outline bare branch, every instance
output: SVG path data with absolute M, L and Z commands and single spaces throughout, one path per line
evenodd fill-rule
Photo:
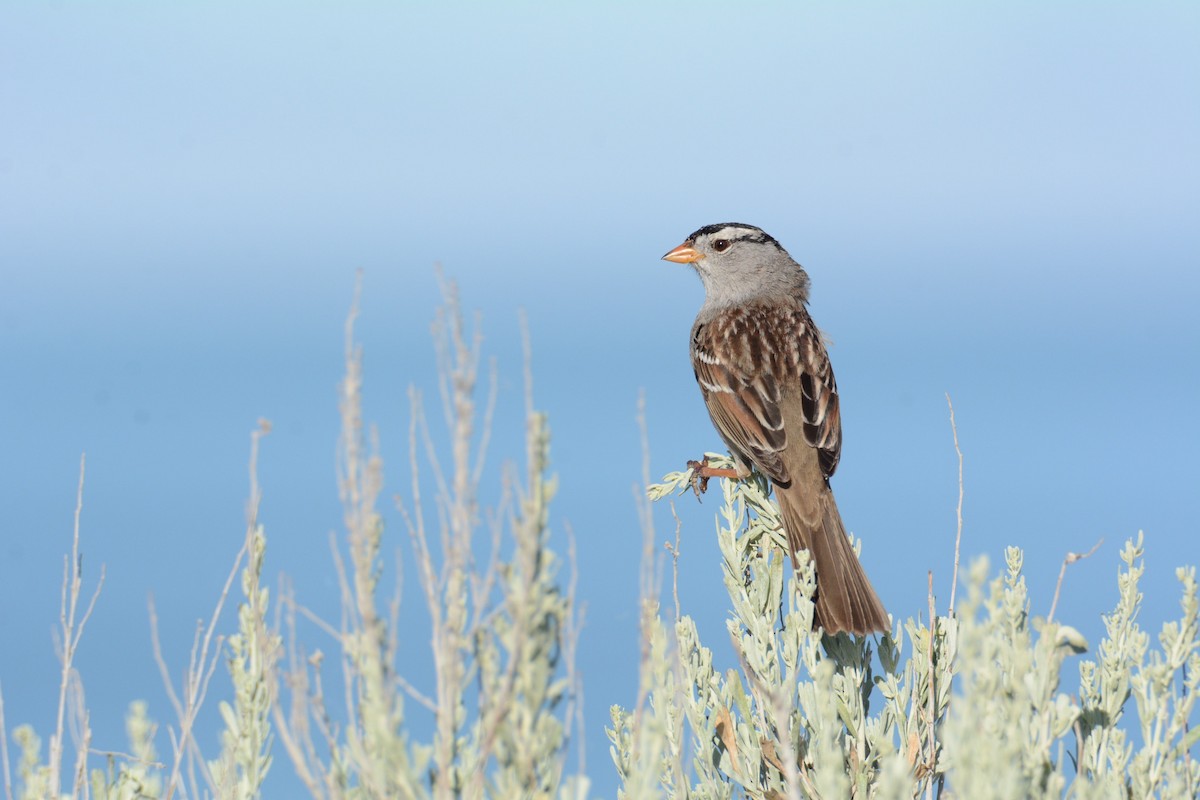
M 957 520 L 952 581 L 949 606 L 949 616 L 953 618 L 955 607 L 957 582 L 960 563 L 960 549 L 963 527 L 963 504 L 964 494 L 963 471 L 963 457 L 958 438 L 954 410 L 949 393 L 945 393 L 949 408 L 953 439 L 958 461 L 958 487 Z
M 80 701 L 82 697 L 82 687 L 72 666 L 85 628 L 95 607 L 104 583 L 105 571 L 102 566 L 96 587 L 83 615 L 79 616 L 79 603 L 82 592 L 82 555 L 80 551 L 80 535 L 86 467 L 86 455 L 81 455 L 73 527 L 72 549 L 70 556 L 65 558 L 60 605 L 60 630 L 61 642 L 60 659 L 61 667 L 55 731 L 51 738 L 48 766 L 50 770 L 50 784 L 57 792 L 61 784 L 61 775 L 64 746 L 64 731 L 67 709 L 72 701 L 70 694 L 73 676 Z M 76 743 L 82 748 L 83 765 L 77 765 L 77 773 L 82 768 L 86 773 L 86 750 L 90 733 L 79 731 L 84 740 Z M 87 712 L 81 712 L 85 720 Z M 5 735 L 0 729 L 0 737 Z
M 1068 552 L 1061 565 L 1059 575 L 1057 580 L 1052 602 L 1047 618 L 1048 623 L 1053 621 L 1065 576 L 1065 573 L 1068 565 L 1087 558 L 1094 554 L 1103 543 L 1104 540 L 1102 536 L 1089 550 L 1083 553 Z
M 0 684 L 0 767 L 2 767 L 5 793 L 5 800 L 13 800 L 9 754 L 7 742 L 7 726 L 5 720 L 2 684 Z
M 935 730 L 936 722 L 936 679 L 934 659 L 934 643 L 937 627 L 937 620 L 933 587 L 933 573 L 931 569 L 928 573 L 928 597 L 929 625 L 927 651 L 929 686 L 927 737 L 929 752 L 929 772 L 926 788 L 926 800 L 932 800 L 934 782 L 933 777 L 936 773 L 937 756 Z
M 680 620 L 682 613 L 678 586 L 679 582 L 679 568 L 680 546 L 682 522 L 672 500 L 669 505 L 675 524 L 675 536 L 674 543 L 668 542 L 664 545 L 667 551 L 671 556 L 672 570 L 672 593 L 674 602 L 676 623 Z
M 165 789 L 165 797 L 169 800 L 179 787 L 185 753 L 190 753 L 189 768 L 193 769 L 198 765 L 204 779 L 215 792 L 207 764 L 200 753 L 192 735 L 195 721 L 206 696 L 209 684 L 219 660 L 220 637 L 216 635 L 217 625 L 232 586 L 248 550 L 248 539 L 239 549 L 207 625 L 200 621 L 189 661 L 189 667 L 184 679 L 184 691 L 182 699 L 175 693 L 158 635 L 158 621 L 152 598 L 149 603 L 152 645 L 154 656 L 167 691 L 179 719 L 179 733 L 172 770 Z

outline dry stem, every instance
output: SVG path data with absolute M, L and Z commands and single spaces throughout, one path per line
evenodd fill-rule
M 71 556 L 65 557 L 60 608 L 60 654 L 61 670 L 55 732 L 51 739 L 48 765 L 51 771 L 50 785 L 57 791 L 60 786 L 66 712 L 71 700 L 69 693 L 73 685 L 78 693 L 82 693 L 82 687 L 73 671 L 73 662 L 85 627 L 94 609 L 104 582 L 105 572 L 102 565 L 96 588 L 81 618 L 78 616 L 79 602 L 82 590 L 82 557 L 79 546 L 86 457 L 81 455 L 76 507 L 74 515 Z M 78 743 L 86 757 L 90 735 L 87 731 L 84 712 L 82 721 L 83 740 Z M 77 794 L 85 788 L 86 781 L 81 768 L 76 771 L 74 786 Z
M 953 619 L 955 606 L 957 581 L 960 563 L 960 549 L 963 527 L 963 502 L 964 494 L 963 471 L 963 455 L 959 443 L 954 410 L 949 393 L 945 393 L 949 409 L 954 445 L 958 461 L 958 486 L 957 519 L 952 582 L 949 605 L 949 616 Z
M 1056 610 L 1060 595 L 1061 588 L 1065 577 L 1065 573 L 1068 565 L 1089 557 L 1097 551 L 1104 541 L 1102 536 L 1087 552 L 1083 553 L 1068 552 L 1061 565 L 1050 610 L 1047 616 L 1047 623 L 1052 622 Z
M 170 776 L 166 786 L 165 797 L 169 800 L 179 787 L 184 758 L 189 760 L 189 774 L 198 765 L 202 775 L 212 791 L 216 791 L 207 763 L 199 751 L 193 736 L 194 724 L 206 696 L 209 683 L 219 661 L 219 649 L 222 638 L 216 635 L 217 624 L 234 581 L 248 550 L 248 539 L 238 551 L 206 628 L 202 620 L 198 623 L 183 687 L 183 699 L 175 690 L 162 649 L 158 631 L 158 620 L 153 598 L 148 601 L 151 630 L 152 651 L 170 701 L 179 720 L 178 736 L 171 731 L 175 755 Z M 192 795 L 197 793 L 194 785 Z
M 0 686 L 0 765 L 2 765 L 5 794 L 6 800 L 13 800 L 9 755 L 7 743 L 7 727 L 5 722 L 3 696 L 2 686 Z
M 929 676 L 928 723 L 927 733 L 929 752 L 929 772 L 926 788 L 926 797 L 931 799 L 933 795 L 933 787 L 937 758 L 935 730 L 936 720 L 936 696 L 934 650 L 934 640 L 936 633 L 937 621 L 933 588 L 933 573 L 931 569 L 928 573 L 928 589 L 929 635 L 927 653 Z

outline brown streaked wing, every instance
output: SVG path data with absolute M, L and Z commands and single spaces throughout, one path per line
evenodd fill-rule
M 807 313 L 802 311 L 802 318 L 797 319 L 798 335 L 793 353 L 801 397 L 803 415 L 805 420 L 804 431 L 806 443 L 818 449 L 821 467 L 826 479 L 834 474 L 839 460 L 842 442 L 839 400 L 835 377 L 820 333 Z
M 714 354 L 719 351 L 711 345 L 712 322 L 694 333 L 692 347 L 692 360 L 696 376 L 712 420 L 726 442 L 743 457 L 749 460 L 773 481 L 786 484 L 790 482 L 790 477 L 779 454 L 788 445 L 780 410 L 780 384 L 768 370 L 750 377 L 742 370 L 733 368 Z

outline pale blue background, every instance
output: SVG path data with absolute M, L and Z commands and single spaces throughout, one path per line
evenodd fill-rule
M 366 349 L 368 417 L 379 425 L 390 493 L 406 490 L 407 385 L 434 391 L 428 324 L 438 297 L 434 262 L 461 281 L 467 308 L 482 310 L 488 346 L 504 378 L 492 464 L 520 454 L 521 381 L 517 308 L 529 313 L 539 405 L 550 412 L 561 489 L 553 520 L 576 531 L 587 620 L 579 657 L 586 686 L 587 769 L 604 795 L 616 793 L 603 727 L 609 705 L 636 700 L 636 568 L 641 546 L 631 487 L 641 474 L 635 400 L 646 391 L 654 476 L 717 446 L 692 379 L 684 339 L 702 292 L 692 273 L 657 259 L 699 225 L 733 219 L 766 227 L 811 271 L 814 315 L 833 340 L 847 439 L 835 486 L 848 526 L 866 540 L 864 561 L 890 611 L 905 618 L 923 611 L 930 568 L 944 608 L 952 563 L 956 469 L 944 393 L 953 394 L 966 462 L 966 555 L 988 554 L 999 567 L 1005 544 L 1023 546 L 1035 613 L 1047 612 L 1062 555 L 1106 537 L 1099 553 L 1069 571 L 1059 614 L 1098 642 L 1124 538 L 1147 531 L 1144 625 L 1154 629 L 1178 610 L 1174 566 L 1198 562 L 1200 345 L 1195 308 L 1200 285 L 1200 7 L 1193 3 L 785 4 L 538 5 L 98 4 L 6 2 L 0 13 L 0 669 L 8 722 L 52 730 L 57 668 L 52 638 L 81 450 L 89 454 L 83 546 L 88 579 L 106 565 L 108 580 L 79 655 L 98 748 L 124 750 L 122 718 L 128 700 L 146 697 L 157 720 L 173 724 L 150 654 L 145 598 L 155 595 L 172 666 L 183 668 L 195 620 L 208 615 L 242 536 L 249 432 L 260 415 L 276 424 L 260 458 L 271 581 L 289 574 L 302 601 L 331 616 L 337 596 L 326 539 L 341 523 L 333 470 L 343 325 L 357 268 L 366 270 L 361 337 Z M 681 597 L 711 643 L 724 642 L 724 603 L 712 519 L 717 502 L 685 499 Z M 425 621 L 412 579 L 406 583 L 404 672 L 429 691 Z M 269 794 L 295 790 L 288 760 L 278 751 Z M 384 502 L 392 547 L 408 552 L 398 515 Z M 217 752 L 215 705 L 200 730 L 204 747 Z M 659 539 L 673 529 L 666 507 L 658 509 Z

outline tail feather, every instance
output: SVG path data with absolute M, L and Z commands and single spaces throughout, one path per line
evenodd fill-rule
M 798 550 L 807 550 L 814 563 L 817 581 L 814 624 L 829 633 L 846 632 L 861 635 L 890 630 L 889 617 L 850 544 L 832 493 L 827 487 L 816 497 L 801 497 L 797 495 L 799 488 L 794 486 L 782 490 L 776 486 L 776 494 L 792 552 L 793 565 Z

